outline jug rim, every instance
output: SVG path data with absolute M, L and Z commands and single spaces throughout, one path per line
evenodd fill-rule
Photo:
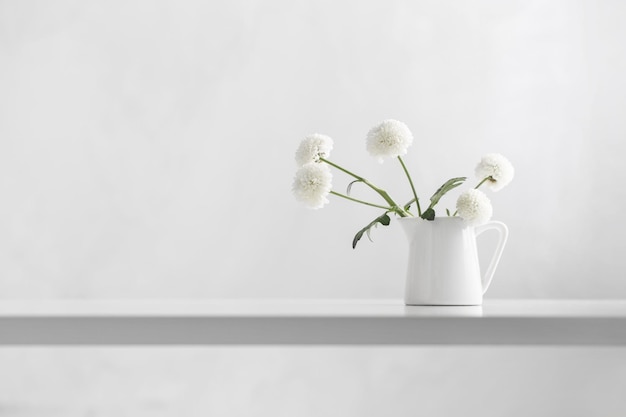
M 463 220 L 463 218 L 459 216 L 443 216 L 437 217 L 436 216 L 434 220 L 429 220 L 423 219 L 417 216 L 412 216 L 414 217 L 401 217 L 396 220 L 401 221 L 420 221 L 429 222 L 446 219 L 446 221 L 449 220 Z

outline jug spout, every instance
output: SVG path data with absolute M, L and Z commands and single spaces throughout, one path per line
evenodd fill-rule
M 409 243 L 413 241 L 416 235 L 416 232 L 419 226 L 419 222 L 424 221 L 418 217 L 406 217 L 402 218 L 399 218 L 398 221 L 400 223 Z

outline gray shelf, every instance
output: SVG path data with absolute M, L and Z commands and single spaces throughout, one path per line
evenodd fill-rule
M 481 307 L 453 307 L 404 306 L 400 300 L 306 300 L 4 300 L 0 301 L 0 345 L 38 346 L 139 345 L 481 345 L 537 345 L 626 346 L 626 300 L 486 300 Z

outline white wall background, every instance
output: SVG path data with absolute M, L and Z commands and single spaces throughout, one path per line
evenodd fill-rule
M 399 167 L 390 162 L 378 166 L 365 152 L 364 137 L 369 127 L 388 117 L 407 122 L 416 139 L 406 159 L 424 199 L 449 177 L 470 174 L 482 154 L 495 151 L 507 155 L 517 169 L 513 184 L 492 197 L 496 218 L 509 224 L 511 237 L 488 297 L 626 298 L 624 222 L 619 212 L 626 201 L 625 174 L 620 163 L 626 129 L 626 50 L 626 5 L 618 1 L 424 1 L 348 2 L 264 1 L 199 2 L 134 1 L 0 1 L 0 298 L 193 297 L 262 297 L 401 298 L 407 249 L 397 227 L 374 230 L 374 244 L 364 240 L 354 252 L 350 246 L 352 235 L 379 212 L 336 200 L 322 210 L 310 211 L 298 205 L 290 195 L 295 149 L 303 135 L 318 131 L 335 138 L 333 158 L 404 198 L 411 197 Z M 483 415 L 622 415 L 626 402 L 617 395 L 626 381 L 625 351 L 617 349 L 328 349 L 192 350 L 0 350 L 0 415 L 198 415 L 355 416 L 475 413 L 480 407 Z

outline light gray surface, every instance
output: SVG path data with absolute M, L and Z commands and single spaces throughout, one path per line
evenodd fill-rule
M 331 320 L 341 318 L 389 318 L 393 319 L 416 318 L 432 319 L 440 317 L 462 318 L 469 317 L 500 318 L 585 318 L 626 319 L 626 300 L 502 299 L 488 299 L 480 306 L 407 306 L 401 300 L 393 299 L 223 299 L 206 300 L 190 299 L 135 300 L 127 299 L 108 300 L 104 299 L 86 300 L 70 299 L 50 300 L 0 300 L 0 318 L 106 318 L 111 317 L 124 318 L 186 318 L 193 317 L 218 319 L 235 317 L 248 319 L 267 318 L 318 318 Z
M 58 301 L 42 302 L 17 302 L 0 304 L 0 345 L 529 345 L 575 345 L 620 346 L 626 344 L 626 301 L 490 300 L 482 306 L 460 307 L 405 306 L 399 301 L 273 301 L 230 301 L 226 302 L 140 301 Z

